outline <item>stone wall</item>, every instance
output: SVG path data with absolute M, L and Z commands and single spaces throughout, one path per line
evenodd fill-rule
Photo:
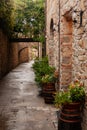
M 65 1 L 61 0 L 63 1 L 60 1 L 60 24 L 59 22 L 60 26 L 60 87 L 63 88 L 67 88 L 67 87 L 71 82 L 73 79 L 73 47 L 72 49 L 73 43 L 73 28 L 74 30 L 73 25 L 72 15 L 73 13 L 73 5 L 74 7 L 77 3 L 77 1 L 63 0 Z
M 74 27 L 73 34 L 73 79 L 77 79 L 76 78 L 80 80 L 84 81 L 84 84 L 87 92 L 87 1 L 85 0 L 83 0 L 81 5 L 81 2 L 78 2 L 77 7 L 76 5 L 74 9 L 76 12 L 74 16 L 74 18 L 76 14 L 76 18 L 75 18 L 77 22 L 75 24 L 74 22 L 73 29 Z M 85 106 L 86 108 L 84 111 L 83 120 L 83 130 L 86 130 L 87 129 L 87 106 Z M 81 15 L 81 11 L 83 11 L 82 16 Z
M 49 64 L 56 67 L 58 70 L 58 65 L 59 65 L 58 63 L 59 59 L 58 61 L 59 57 L 59 54 L 58 47 L 59 49 L 58 45 L 59 47 L 58 36 L 58 13 L 57 15 L 58 11 L 58 2 L 56 0 L 52 1 L 54 0 L 47 0 L 46 3 L 47 7 L 46 5 L 46 26 L 47 24 L 46 29 L 46 53 L 48 56 L 49 60 Z
M 47 0 L 46 3 L 46 36 L 47 52 L 50 62 L 50 64 L 56 66 L 56 67 L 59 71 L 59 87 L 65 89 L 67 88 L 68 84 L 72 81 L 76 79 L 78 79 L 84 82 L 85 88 L 87 92 L 87 1 L 85 0 L 62 0 L 57 0 L 53 1 L 51 0 Z M 86 130 L 87 122 L 87 106 L 85 106 L 83 122 L 83 130 Z M 53 19 L 53 23 L 51 25 L 51 19 Z M 56 54 L 59 54 L 57 58 L 56 59 Z M 52 59 L 50 58 L 51 56 L 52 58 Z M 51 27 L 49 26 L 52 25 Z M 58 25 L 58 30 L 57 28 Z M 52 30 L 54 30 L 55 28 L 55 31 Z
M 86 88 L 87 86 L 87 72 L 86 74 L 87 70 L 87 20 L 86 16 L 87 12 L 87 1 L 85 0 L 77 1 L 79 0 L 74 1 L 70 1 L 70 0 L 65 1 L 65 4 L 63 0 L 62 0 L 60 4 L 61 6 L 60 11 L 61 15 L 60 30 L 61 35 L 66 34 L 64 35 L 68 34 L 72 36 L 69 37 L 72 37 L 70 41 L 70 38 L 66 36 L 67 44 L 68 42 L 72 43 L 72 48 L 71 52 L 72 58 L 72 80 L 74 79 L 78 79 L 84 81 Z M 61 43 L 61 49 L 62 47 L 62 41 Z M 61 59 L 61 63 L 62 61 L 63 56 Z M 71 20 L 71 24 L 70 22 Z
M 86 46 L 87 38 L 86 39 L 87 31 L 87 25 L 86 27 L 87 21 L 86 15 L 87 11 L 87 2 L 84 0 L 79 1 L 77 0 L 72 1 L 70 0 L 61 0 L 59 5 L 59 1 L 57 0 L 53 1 L 51 0 L 47 0 L 46 3 L 47 4 L 46 9 L 46 35 L 47 53 L 48 57 L 49 55 L 49 60 L 50 64 L 54 65 L 59 68 L 60 68 L 60 81 L 61 87 L 66 86 L 74 79 L 80 79 L 85 82 L 86 87 L 87 85 L 86 86 L 87 79 L 86 75 L 87 55 L 87 44 Z M 60 9 L 59 7 L 60 5 Z M 58 57 L 59 55 L 59 59 Z M 59 66 L 58 64 L 59 62 Z M 78 65 L 79 63 L 79 67 Z M 83 67 L 84 66 L 86 67 Z

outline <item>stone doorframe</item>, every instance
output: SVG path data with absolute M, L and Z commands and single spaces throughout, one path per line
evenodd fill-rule
M 69 85 L 72 80 L 72 49 L 73 51 L 72 46 L 72 14 L 70 10 L 69 12 L 66 12 L 62 17 L 60 14 L 60 22 L 61 20 L 60 25 L 60 88 L 66 89 L 68 85 Z

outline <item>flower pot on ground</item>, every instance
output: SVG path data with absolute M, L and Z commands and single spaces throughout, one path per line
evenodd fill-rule
M 42 79 L 43 76 L 53 74 L 55 70 L 55 67 L 50 66 L 48 63 L 48 59 L 49 58 L 45 57 L 41 59 L 36 59 L 33 65 L 33 69 L 35 70 L 35 80 L 37 84 L 40 89 L 39 88 L 40 92 L 39 90 L 41 96 L 43 96 L 43 86 L 44 82 L 43 84 Z
M 58 121 L 58 130 L 82 130 L 81 125 L 82 118 L 81 117 L 81 111 L 80 106 L 81 108 L 80 104 L 81 106 L 80 102 L 75 102 L 77 103 L 73 102 L 75 103 L 70 103 L 62 106 L 60 114 Z
M 56 106 L 59 106 L 60 108 L 60 115 L 58 121 L 58 130 L 74 130 L 72 129 L 76 130 L 80 130 L 82 129 L 81 126 L 82 117 L 81 116 L 81 112 L 82 112 L 85 101 L 85 94 L 84 85 L 78 81 L 73 82 L 72 84 L 70 84 L 68 89 L 66 90 L 68 91 L 61 91 L 56 93 L 55 98 L 55 102 Z
M 47 83 L 46 85 L 46 82 L 43 86 L 43 91 L 44 99 L 45 103 L 48 103 L 49 104 L 54 102 L 54 96 L 53 95 L 56 90 L 55 89 L 55 83 Z
M 55 86 L 56 76 L 55 78 L 54 74 L 48 74 L 50 75 L 46 75 L 42 77 L 43 89 L 43 91 L 45 103 L 53 103 L 54 101 L 54 94 L 56 91 Z

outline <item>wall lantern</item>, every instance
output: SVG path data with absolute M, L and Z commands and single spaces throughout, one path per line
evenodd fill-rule
M 76 20 L 77 15 L 75 10 L 73 13 L 73 20 L 74 24 L 77 23 L 77 18 Z
M 79 23 L 79 26 L 80 27 L 82 27 L 83 15 L 83 11 L 82 10 L 80 11 L 74 11 L 73 14 L 73 20 L 74 24 Z M 79 17 L 79 22 L 78 21 L 78 15 Z
M 83 11 L 81 9 L 80 14 L 80 27 L 82 27 L 82 23 L 83 19 L 82 20 L 83 16 Z

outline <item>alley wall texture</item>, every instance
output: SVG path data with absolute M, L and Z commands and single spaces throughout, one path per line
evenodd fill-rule
M 1 29 L 0 32 L 0 79 L 5 75 L 11 70 L 15 68 L 15 67 L 21 63 L 29 61 L 28 50 L 28 48 L 24 46 L 23 42 L 21 45 L 18 43 L 12 42 L 14 43 L 10 43 L 10 40 L 9 42 L 7 35 L 6 37 L 6 33 L 5 35 Z M 21 50 L 23 51 L 20 51 Z
M 8 58 L 9 49 L 8 51 L 9 45 L 8 40 L 6 36 L 6 35 L 3 34 L 2 30 L 0 30 L 0 78 L 8 72 L 8 67 L 7 69 L 8 64 L 8 60 L 9 56 Z M 3 39 L 4 39 L 4 40 L 3 41 Z M 3 49 L 2 50 L 2 48 L 3 48 Z
M 85 86 L 86 92 L 87 90 L 87 0 L 46 0 L 46 52 L 49 58 L 49 61 L 50 65 L 55 66 L 58 71 L 59 75 L 59 88 L 62 89 L 66 89 L 70 82 L 76 79 L 83 81 Z M 83 122 L 82 127 L 83 125 L 83 130 L 86 130 L 87 122 L 87 105 L 86 103 L 83 117 Z
M 0 79 L 5 75 L 11 70 L 13 69 L 20 64 L 25 62 L 29 62 L 31 60 L 35 59 L 35 57 L 42 57 L 42 44 L 39 42 L 10 42 L 10 41 L 6 35 L 3 31 L 3 30 L 0 29 Z

